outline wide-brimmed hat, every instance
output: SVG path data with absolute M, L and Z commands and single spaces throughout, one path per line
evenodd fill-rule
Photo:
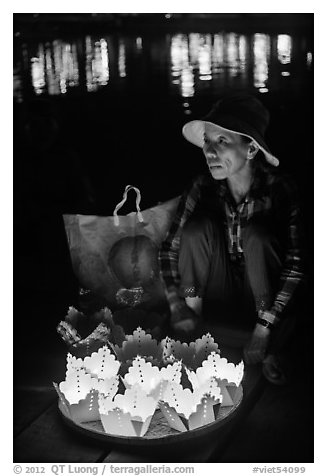
M 223 131 L 233 132 L 247 137 L 252 139 L 263 153 L 267 161 L 274 166 L 279 166 L 279 161 L 270 151 L 265 142 L 264 137 L 269 121 L 269 112 L 258 99 L 249 94 L 243 93 L 229 95 L 219 100 L 208 114 L 200 120 L 194 120 L 185 124 L 182 131 L 185 138 L 190 142 L 197 146 L 202 148 L 204 144 L 204 129 L 206 123 L 214 125 Z

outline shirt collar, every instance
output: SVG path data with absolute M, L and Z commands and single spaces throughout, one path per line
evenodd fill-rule
M 244 201 L 249 201 L 249 199 L 262 197 L 263 193 L 264 194 L 267 183 L 267 178 L 262 174 L 256 173 L 249 191 Z M 227 199 L 231 199 L 231 194 L 226 179 L 225 179 L 218 182 L 217 187 L 218 196 L 226 200 Z

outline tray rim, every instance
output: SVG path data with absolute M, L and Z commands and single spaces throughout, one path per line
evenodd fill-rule
M 65 414 L 62 409 L 63 406 L 59 398 L 58 401 L 58 410 L 65 423 L 71 428 L 80 433 L 102 442 L 126 446 L 142 446 L 147 447 L 151 446 L 168 445 L 200 437 L 217 431 L 226 425 L 230 420 L 235 418 L 239 412 L 240 407 L 244 396 L 244 390 L 242 384 L 240 384 L 241 392 L 239 399 L 235 404 L 232 411 L 230 411 L 227 415 L 220 419 L 198 428 L 175 434 L 160 436 L 161 437 L 148 438 L 133 436 L 114 435 L 95 429 L 93 429 L 82 423 L 78 423 L 76 422 Z

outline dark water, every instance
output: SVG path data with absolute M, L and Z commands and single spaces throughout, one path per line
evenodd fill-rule
M 259 28 L 256 33 L 244 33 L 237 29 L 181 34 L 159 32 L 131 34 L 115 33 L 68 36 L 62 35 L 42 40 L 14 38 L 14 292 L 15 300 L 14 341 L 17 349 L 16 380 L 31 383 L 42 370 L 47 368 L 46 359 L 54 347 L 56 356 L 65 354 L 66 350 L 56 332 L 56 327 L 71 305 L 79 306 L 78 285 L 72 270 L 61 213 L 112 214 L 127 183 L 138 186 L 142 192 L 142 209 L 180 194 L 192 176 L 205 169 L 204 159 L 200 150 L 186 142 L 181 135 L 182 124 L 206 113 L 214 100 L 230 88 L 246 88 L 263 101 L 271 113 L 271 125 L 267 133 L 267 143 L 280 161 L 281 170 L 292 173 L 299 185 L 308 249 L 313 249 L 313 38 L 307 30 L 287 30 L 277 32 Z M 299 424 L 293 424 L 296 413 L 291 407 L 288 433 L 289 437 L 281 461 L 289 461 L 290 455 L 301 456 L 302 461 L 312 461 L 311 420 L 308 411 L 304 420 L 305 438 L 301 419 L 301 439 L 295 434 Z M 304 298 L 301 346 L 301 371 L 312 376 L 312 290 Z M 284 396 L 280 399 L 280 415 L 285 416 Z M 132 210 L 131 198 L 123 212 Z M 31 367 L 29 356 L 34 353 L 36 358 Z M 51 370 L 42 372 L 52 381 Z M 288 393 L 293 404 L 293 386 Z M 264 440 L 265 448 L 271 446 L 271 441 Z M 258 420 L 265 421 L 259 409 Z M 285 421 L 276 424 L 284 430 Z M 36 362 L 36 371 L 30 372 Z
M 187 143 L 180 133 L 183 124 L 206 113 L 214 100 L 230 89 L 247 89 L 262 100 L 271 112 L 271 123 L 266 139 L 273 153 L 280 159 L 281 169 L 292 173 L 298 182 L 307 225 L 312 227 L 313 150 L 313 40 L 309 31 L 275 33 L 262 31 L 250 34 L 235 30 L 170 34 L 165 32 L 137 34 L 93 34 L 73 37 L 63 36 L 41 41 L 16 38 L 14 49 L 14 107 L 15 117 L 14 150 L 16 202 L 15 218 L 18 240 L 18 249 L 21 255 L 30 256 L 38 280 L 42 285 L 42 276 L 58 287 L 53 278 L 62 274 L 61 260 L 67 251 L 60 217 L 63 212 L 111 214 L 127 183 L 138 186 L 142 193 L 141 207 L 147 207 L 180 194 L 191 178 L 206 168 L 201 150 Z M 20 269 L 19 277 L 24 283 L 30 274 Z M 132 201 L 124 211 L 131 211 Z
M 14 80 L 14 95 L 19 108 L 25 110 L 26 102 L 32 98 L 47 98 L 54 104 L 63 124 L 63 132 L 86 166 L 97 184 L 98 194 L 103 194 L 102 187 L 133 182 L 148 189 L 150 181 L 158 194 L 148 201 L 165 199 L 169 194 L 163 180 L 169 180 L 173 194 L 179 190 L 171 182 L 182 183 L 173 176 L 177 170 L 185 177 L 191 177 L 201 161 L 201 154 L 182 139 L 180 130 L 183 123 L 207 111 L 213 100 L 231 88 L 248 88 L 271 109 L 272 121 L 268 137 L 272 149 L 285 165 L 293 165 L 294 155 L 301 153 L 301 166 L 305 167 L 307 158 L 306 144 L 298 145 L 299 131 L 311 134 L 313 47 L 311 37 L 302 32 L 298 34 L 276 34 L 260 32 L 252 34 L 242 34 L 235 32 L 209 32 L 207 33 L 140 35 L 90 35 L 67 39 L 59 38 L 48 41 L 18 43 L 16 48 Z
M 111 35 L 88 36 L 67 40 L 59 39 L 31 44 L 23 44 L 18 54 L 15 71 L 15 97 L 21 100 L 28 91 L 38 96 L 47 95 L 66 95 L 92 93 L 102 90 L 114 90 L 128 93 L 133 82 L 134 89 L 149 87 L 159 94 L 165 94 L 185 100 L 185 113 L 189 114 L 192 109 L 186 104 L 191 98 L 218 94 L 226 87 L 239 87 L 255 88 L 257 92 L 264 93 L 296 88 L 298 92 L 304 86 L 312 68 L 312 45 L 310 39 L 302 35 L 274 34 L 259 33 L 249 34 L 219 32 L 204 34 L 195 33 L 185 34 L 168 34 L 162 37 Z M 153 85 L 153 75 L 162 80 L 159 84 Z

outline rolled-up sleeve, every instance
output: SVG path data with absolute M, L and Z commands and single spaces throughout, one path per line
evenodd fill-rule
M 183 227 L 185 223 L 192 214 L 200 198 L 201 192 L 201 184 L 203 180 L 202 176 L 196 178 L 188 189 L 183 194 L 178 205 L 174 219 L 166 238 L 163 242 L 159 254 L 159 260 L 162 278 L 166 288 L 166 294 L 170 308 L 177 302 L 180 300 L 179 291 L 180 277 L 178 268 L 180 241 Z
M 285 182 L 284 193 L 283 208 L 286 214 L 287 232 L 287 245 L 284 265 L 281 274 L 279 287 L 271 311 L 275 315 L 277 323 L 283 316 L 283 312 L 288 304 L 291 300 L 298 285 L 303 279 L 304 275 L 303 258 L 302 234 L 301 216 L 297 196 L 297 192 L 296 188 L 292 182 Z

